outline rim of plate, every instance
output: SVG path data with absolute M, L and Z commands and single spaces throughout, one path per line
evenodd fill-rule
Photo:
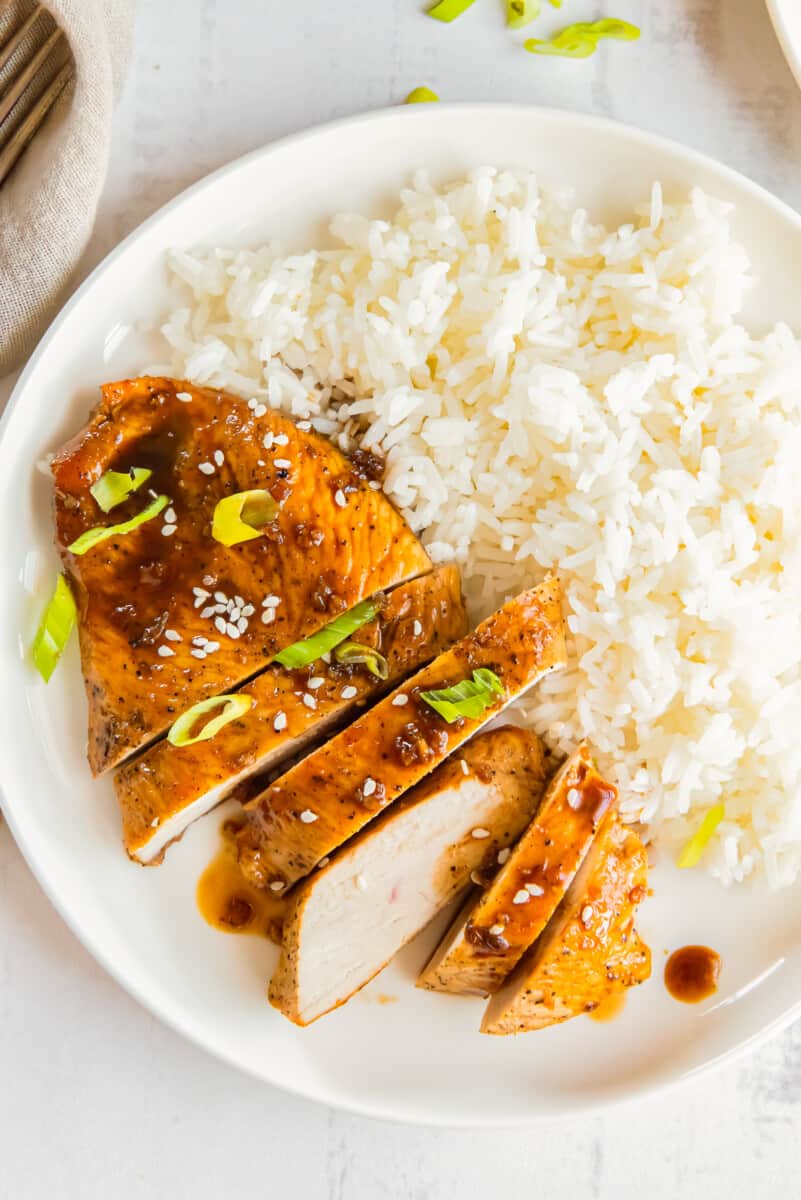
M 789 13 L 791 0 L 765 0 L 779 42 L 788 64 L 799 87 L 801 87 L 801 14 L 796 15 L 796 29 L 791 28 Z
M 7 784 L 4 755 L 0 754 L 0 806 L 16 843 L 37 882 L 65 924 L 99 964 L 128 994 L 174 1031 L 224 1063 L 292 1095 L 361 1116 L 419 1126 L 454 1128 L 513 1128 L 623 1107 L 645 1097 L 670 1093 L 688 1081 L 744 1056 L 784 1030 L 801 1012 L 801 995 L 773 1020 L 729 1048 L 672 1078 L 660 1078 L 644 1083 L 627 1094 L 586 1099 L 553 1114 L 537 1112 L 495 1118 L 491 1115 L 446 1117 L 439 1111 L 419 1107 L 416 1112 L 381 1101 L 370 1104 L 349 1096 L 342 1097 L 333 1085 L 297 1086 L 291 1079 L 277 1078 L 256 1066 L 240 1062 L 219 1045 L 210 1043 L 204 1027 L 188 1014 L 151 994 L 147 984 L 123 969 L 83 922 L 80 914 L 54 890 L 39 865 L 16 815 Z M 466 119 L 497 114 L 500 120 L 520 113 L 559 125 L 573 126 L 626 138 L 633 144 L 664 151 L 688 166 L 698 165 L 737 185 L 784 220 L 790 220 L 801 238 L 801 214 L 747 176 L 716 159 L 675 140 L 611 118 L 526 103 L 458 101 L 422 106 L 392 106 L 325 122 L 275 140 L 232 160 L 188 186 L 143 221 L 109 252 L 79 286 L 53 320 L 22 371 L 0 419 L 0 457 L 7 434 L 29 380 L 70 313 L 131 244 L 136 242 L 168 213 L 179 208 L 199 192 L 213 188 L 218 181 L 256 159 L 267 158 L 288 146 L 300 146 L 350 127 L 386 121 L 437 121 L 440 114 L 460 113 Z M 781 0 L 766 0 L 772 13 L 780 14 Z

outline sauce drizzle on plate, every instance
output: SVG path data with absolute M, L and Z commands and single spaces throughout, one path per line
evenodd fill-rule
M 670 956 L 665 966 L 664 978 L 667 990 L 674 999 L 684 1003 L 697 1003 L 716 993 L 722 962 L 720 955 L 709 947 L 698 945 L 688 945 L 677 950 Z

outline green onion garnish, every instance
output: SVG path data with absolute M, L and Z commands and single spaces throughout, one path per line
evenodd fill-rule
M 405 104 L 439 102 L 440 98 L 436 93 L 427 87 L 423 86 L 414 89 L 406 96 Z
M 421 699 L 450 724 L 463 717 L 478 718 L 494 703 L 494 695 L 504 695 L 504 687 L 498 676 L 487 668 L 473 670 L 472 677 L 445 689 L 420 692 Z
M 133 467 L 128 472 L 107 471 L 90 488 L 90 492 L 103 512 L 108 512 L 141 487 L 152 474 L 150 469 Z
M 212 526 L 212 536 L 220 543 L 229 547 L 236 544 L 261 537 L 265 528 L 275 519 L 280 507 L 267 490 L 255 489 L 232 494 L 220 500 L 215 507 Z
M 240 694 L 218 695 L 196 704 L 179 716 L 170 729 L 167 738 L 172 745 L 180 748 L 213 738 L 219 731 L 232 721 L 242 716 L 249 711 L 254 702 L 251 696 Z M 205 723 L 197 734 L 191 733 L 200 718 L 222 705 L 222 712 Z
M 71 591 L 64 577 L 59 575 L 54 592 L 44 612 L 32 646 L 32 656 L 34 664 L 44 680 L 48 682 L 65 647 L 76 621 L 76 605 Z
M 370 674 L 381 680 L 386 680 L 389 675 L 389 666 L 385 657 L 373 647 L 364 644 L 349 640 L 338 646 L 334 652 L 334 656 L 337 662 L 346 665 L 364 665 Z
M 697 865 L 715 832 L 725 815 L 725 806 L 721 803 L 710 808 L 704 817 L 698 829 L 686 843 L 682 849 L 677 859 L 677 865 L 681 868 L 691 868 Z
M 105 527 L 96 527 L 86 531 L 66 548 L 75 555 L 83 555 L 98 544 L 111 537 L 126 535 L 156 516 L 169 504 L 169 498 L 163 494 L 153 500 L 139 514 L 127 521 L 119 524 Z
M 428 10 L 428 15 L 438 20 L 445 22 L 452 22 L 474 4 L 474 0 L 440 0 L 432 8 Z
M 307 639 L 290 645 L 275 656 L 275 660 L 288 669 L 302 668 L 312 663 L 350 637 L 360 628 L 375 618 L 379 611 L 379 605 L 374 599 L 362 602 L 347 612 L 337 617 L 327 625 Z
M 600 40 L 610 38 L 628 41 L 639 40 L 640 32 L 638 27 L 626 21 L 615 19 L 604 19 L 589 23 L 576 23 L 565 28 L 551 39 L 528 39 L 524 44 L 524 48 L 531 53 L 574 58 L 585 58 L 591 56 L 596 50 Z
M 526 26 L 539 16 L 541 11 L 541 0 L 506 0 L 506 20 L 507 26 L 516 29 Z

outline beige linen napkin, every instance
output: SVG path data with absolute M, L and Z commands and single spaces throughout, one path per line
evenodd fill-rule
M 20 365 L 64 300 L 69 280 L 90 236 L 107 168 L 113 103 L 122 83 L 129 53 L 135 0 L 44 0 L 66 35 L 75 63 L 75 77 L 63 93 L 5 184 L 0 187 L 0 376 Z M 0 0 L 0 45 L 34 6 L 33 0 Z

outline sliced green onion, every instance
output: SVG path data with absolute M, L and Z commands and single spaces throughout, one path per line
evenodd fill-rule
M 511 28 L 517 29 L 526 26 L 539 16 L 541 11 L 541 0 L 506 0 L 506 24 Z
M 215 507 L 212 526 L 212 536 L 219 542 L 228 547 L 236 544 L 261 537 L 265 528 L 275 519 L 280 507 L 268 491 L 261 489 L 254 489 L 233 494 L 220 500 Z
M 691 868 L 697 865 L 715 832 L 725 815 L 725 806 L 721 803 L 710 808 L 704 817 L 698 829 L 686 843 L 682 849 L 677 859 L 677 865 L 681 868 Z
M 641 32 L 638 27 L 626 21 L 615 19 L 602 19 L 591 23 L 576 23 L 566 27 L 551 39 L 528 39 L 524 44 L 524 48 L 531 53 L 576 58 L 585 58 L 591 56 L 596 50 L 600 40 L 609 38 L 627 41 L 638 40 Z
M 196 704 L 179 716 L 170 729 L 167 738 L 172 745 L 180 748 L 213 738 L 219 731 L 232 721 L 242 716 L 250 710 L 254 702 L 251 696 L 240 694 L 218 695 Z M 200 718 L 221 705 L 223 710 L 219 715 L 206 722 L 198 733 L 193 736 L 192 731 Z
M 436 93 L 427 87 L 423 86 L 414 89 L 406 96 L 405 104 L 439 102 L 440 98 Z
M 473 670 L 472 677 L 445 689 L 426 691 L 420 693 L 421 698 L 449 724 L 463 717 L 474 718 L 480 717 L 494 702 L 494 695 L 504 695 L 504 687 L 498 676 L 488 668 Z
M 139 514 L 127 521 L 116 525 L 96 527 L 86 531 L 66 548 L 75 555 L 82 555 L 100 543 L 111 537 L 126 535 L 156 516 L 169 504 L 169 498 L 163 494 L 153 500 Z
M 152 473 L 150 469 L 133 467 L 128 472 L 107 471 L 90 488 L 90 493 L 104 512 L 108 512 L 137 490 L 151 477 Z
M 32 646 L 32 656 L 34 664 L 44 680 L 48 682 L 65 647 L 76 621 L 76 605 L 71 591 L 64 577 L 59 575 L 54 592 L 44 612 Z
M 364 665 L 371 674 L 381 680 L 386 680 L 389 676 L 389 666 L 385 657 L 373 647 L 353 641 L 346 641 L 337 647 L 334 654 L 336 661 L 344 665 Z
M 275 656 L 275 660 L 288 669 L 302 668 L 312 663 L 347 639 L 360 628 L 375 618 L 379 611 L 379 603 L 373 600 L 368 600 L 360 603 L 346 613 L 342 614 L 309 638 L 291 645 Z
M 443 22 L 451 22 L 464 13 L 474 2 L 474 0 L 441 0 L 428 10 L 428 15 Z

